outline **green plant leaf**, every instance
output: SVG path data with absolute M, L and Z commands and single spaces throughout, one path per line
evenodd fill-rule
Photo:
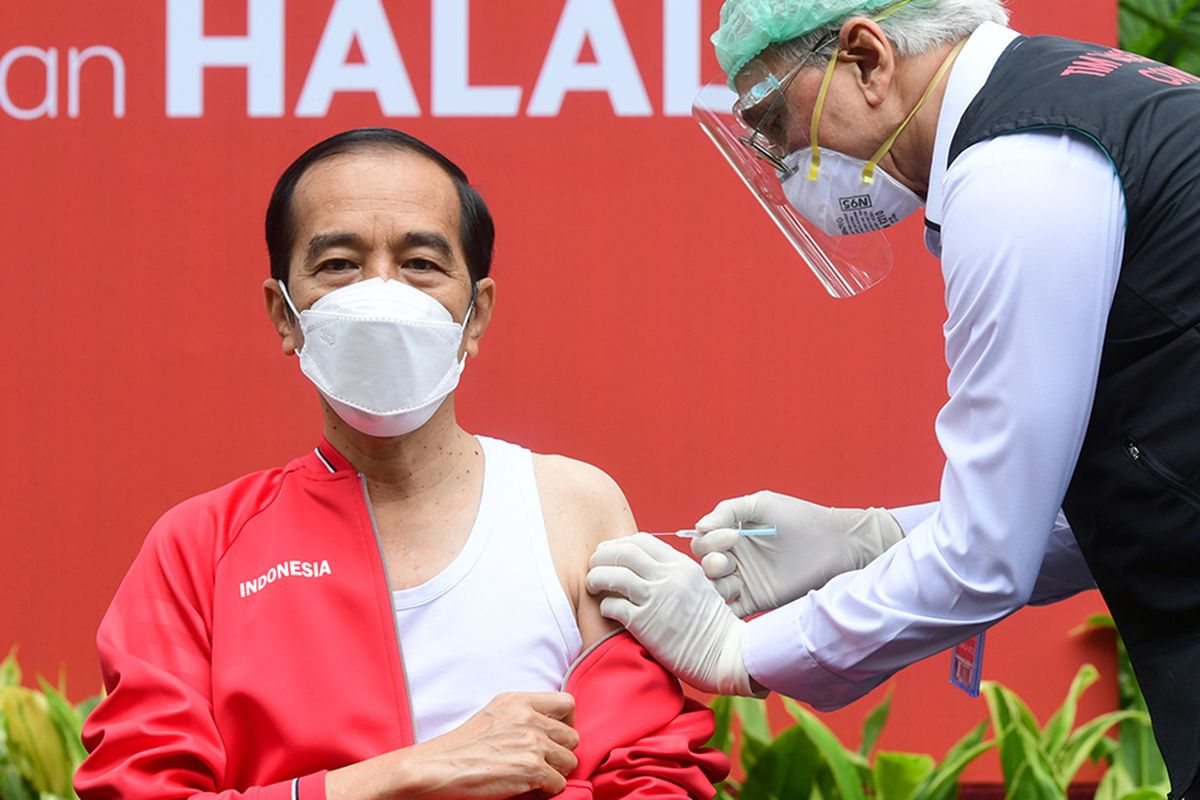
M 875 796 L 880 800 L 912 800 L 916 789 L 933 771 L 935 767 L 934 759 L 930 756 L 913 754 L 881 752 L 875 757 L 874 772 Z
M 1038 736 L 1024 727 L 1018 726 L 1013 729 L 1019 754 L 1010 773 L 1006 770 L 1006 800 L 1066 800 L 1065 790 L 1060 787 L 1055 777 L 1053 768 L 1042 749 Z
M 1126 772 L 1118 766 L 1111 766 L 1104 774 L 1097 788 L 1093 800 L 1119 800 L 1132 789 L 1132 784 L 1129 780 Z
M 1103 780 L 1100 787 L 1113 793 L 1107 800 L 1116 800 L 1137 787 L 1164 787 L 1169 785 L 1169 778 L 1151 727 L 1145 720 L 1133 718 L 1120 722 L 1117 738 L 1118 744 L 1111 756 L 1111 766 L 1108 774 L 1116 775 L 1107 783 Z M 1134 673 L 1127 649 L 1116 628 L 1113 618 L 1109 615 L 1094 615 L 1072 633 L 1096 629 L 1113 630 L 1118 659 L 1118 707 L 1122 710 L 1132 710 L 1149 713 Z
M 1011 787 L 1023 762 L 1023 747 L 1020 735 L 1021 725 L 1018 713 L 1014 711 L 1009 691 L 997 683 L 987 681 L 982 684 L 982 691 L 988 706 L 995 738 L 999 749 L 1002 768 L 1006 784 Z
M 864 756 L 869 757 L 874 749 L 884 726 L 889 718 L 891 705 L 892 693 L 890 689 L 880 704 L 868 714 L 864 721 L 861 740 L 858 752 Z
M 805 732 L 816 747 L 829 771 L 835 789 L 840 800 L 866 800 L 855 759 L 859 754 L 848 751 L 831 731 L 814 715 L 804 710 L 797 704 L 785 698 L 785 705 L 796 720 L 797 726 Z
M 8 750 L 12 762 L 34 790 L 67 796 L 72 792 L 71 783 L 74 767 L 66 746 L 52 716 L 47 698 L 38 692 L 19 686 L 0 689 L 0 710 L 5 722 Z
M 1039 727 L 1028 708 L 1016 694 L 999 684 L 986 681 L 982 689 L 990 711 L 995 738 L 998 744 L 1007 797 L 1019 800 L 1063 800 L 1065 794 L 1056 781 L 1053 767 L 1042 746 Z
M 1162 800 L 1166 793 L 1166 790 L 1162 788 L 1141 788 L 1121 796 L 1120 800 Z
M 748 772 L 739 794 L 740 800 L 808 800 L 812 792 L 814 779 L 819 770 L 820 758 L 816 747 L 804 730 L 795 726 L 785 731 L 759 755 L 752 769 Z
M 952 760 L 942 761 L 926 779 L 914 792 L 914 800 L 957 800 L 959 792 L 959 780 L 963 771 L 972 763 L 997 745 L 993 739 L 975 745 L 961 752 Z
M 82 719 L 78 713 L 75 706 L 68 701 L 64 694 L 43 679 L 39 678 L 39 683 L 48 703 L 50 714 L 62 738 L 72 762 L 72 771 L 88 755 L 81 741 L 82 732 Z
M 704 746 L 717 749 L 729 754 L 732 744 L 731 724 L 732 720 L 732 709 L 731 698 L 727 696 L 716 696 L 709 705 L 714 717 L 714 733 Z M 91 708 L 85 710 L 81 708 L 79 711 L 81 719 L 85 719 Z
M 985 721 L 972 730 L 950 749 L 943 760 L 935 766 L 933 771 L 914 791 L 914 800 L 957 800 L 959 780 L 963 771 L 973 762 L 996 745 L 995 739 L 984 743 L 983 739 L 989 723 Z
M 875 774 L 870 760 L 859 752 L 846 749 L 847 756 L 854 765 L 858 772 L 859 785 L 863 787 L 869 795 L 875 791 Z
M 769 742 L 772 737 L 767 714 L 765 701 L 757 698 L 741 697 L 731 698 L 733 709 L 739 719 L 743 734 L 764 742 Z
M 1127 49 L 1169 64 L 1180 66 L 1200 48 L 1200 23 L 1197 19 L 1200 0 L 1119 0 L 1121 45 Z
M 1088 759 L 1094 763 L 1111 764 L 1114 756 L 1120 746 L 1115 739 L 1105 737 L 1099 740 Z
M 1070 635 L 1078 635 L 1092 629 L 1101 629 L 1116 630 L 1115 620 L 1108 614 L 1093 614 L 1078 626 L 1070 631 Z
M 22 674 L 17 658 L 18 647 L 13 646 L 8 655 L 0 665 L 0 688 L 6 688 L 12 686 L 19 686 L 21 682 Z
M 104 697 L 101 695 L 95 695 L 82 701 L 76 705 L 76 712 L 81 722 L 85 722 L 92 712 Z
M 1121 768 L 1128 777 L 1132 786 L 1169 786 L 1169 777 L 1149 721 L 1134 719 L 1122 722 L 1118 729 L 1118 747 L 1112 758 L 1112 769 Z
M 1048 723 L 1041 737 L 1043 748 L 1050 758 L 1055 759 L 1064 746 L 1075 724 L 1079 697 L 1099 679 L 1099 672 L 1090 664 L 1085 664 L 1078 671 L 1063 703 Z
M 770 745 L 772 737 L 767 716 L 765 701 L 754 698 L 731 698 L 733 712 L 739 720 L 741 729 L 740 756 L 744 771 L 750 773 L 757 759 Z
M 14 765 L 0 767 L 0 798 L 7 800 L 38 800 L 38 795 L 27 783 Z
M 1057 756 L 1056 773 L 1061 787 L 1065 789 L 1074 778 L 1078 771 L 1093 752 L 1100 741 L 1110 729 L 1123 720 L 1141 718 L 1148 719 L 1142 712 L 1127 710 L 1104 714 L 1082 726 L 1070 736 L 1062 750 Z

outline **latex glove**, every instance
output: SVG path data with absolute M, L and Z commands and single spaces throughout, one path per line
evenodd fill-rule
M 665 666 L 693 687 L 705 692 L 732 695 L 754 695 L 741 650 L 745 622 L 736 617 L 693 560 L 651 535 L 643 533 L 600 543 L 591 559 L 586 585 L 591 594 L 611 593 L 599 604 L 602 615 L 623 625 Z
M 903 530 L 890 513 L 880 509 L 836 509 L 772 492 L 762 491 L 752 495 L 724 501 L 695 524 L 699 535 L 692 543 L 692 551 L 701 561 L 704 572 L 739 617 L 777 608 L 807 594 L 841 573 L 862 568 L 904 537 Z M 773 537 L 740 537 L 736 529 L 739 522 L 749 527 L 776 526 L 778 533 Z

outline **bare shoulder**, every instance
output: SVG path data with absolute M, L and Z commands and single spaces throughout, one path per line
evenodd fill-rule
M 627 535 L 637 531 L 633 515 L 620 487 L 607 473 L 591 464 L 562 456 L 534 454 L 533 465 L 549 542 L 558 576 L 574 608 L 585 647 L 617 626 L 599 615 L 599 600 L 588 594 L 584 586 L 589 559 L 596 546 L 602 541 Z
M 605 524 L 627 517 L 632 527 L 632 515 L 623 493 L 617 483 L 604 471 L 588 463 L 558 455 L 534 454 L 533 459 L 536 480 L 544 509 L 568 515 L 576 522 L 584 524 L 584 528 L 575 530 L 574 535 L 584 536 L 589 532 L 600 538 L 592 538 L 595 542 L 611 536 L 604 536 Z

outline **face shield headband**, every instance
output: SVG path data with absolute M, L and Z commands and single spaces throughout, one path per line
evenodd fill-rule
M 847 158 L 827 149 L 826 160 L 838 156 L 828 179 L 823 177 L 817 129 L 837 61 L 837 51 L 831 56 L 813 112 L 810 146 L 800 153 L 787 153 L 762 132 L 782 105 L 790 81 L 830 42 L 826 39 L 782 77 L 768 76 L 739 98 L 722 83 L 712 83 L 700 92 L 693 106 L 693 117 L 831 296 L 839 299 L 859 295 L 888 276 L 894 260 L 890 244 L 879 228 L 898 220 L 903 215 L 871 212 L 872 190 L 889 194 L 908 193 L 907 209 L 919 207 L 921 201 L 883 171 L 883 184 L 873 190 L 879 164 L 932 94 L 952 64 L 954 52 L 948 58 L 916 107 L 868 162 L 859 161 L 852 168 L 852 181 L 840 179 L 841 186 L 851 183 L 865 187 L 866 191 L 844 192 L 832 191 L 830 178 L 847 175 Z M 799 182 L 821 187 L 829 213 L 811 214 L 813 204 L 793 204 L 780 181 L 788 180 L 791 189 Z M 837 218 L 848 215 L 872 220 L 872 225 L 836 225 Z M 871 18 L 877 21 L 888 17 L 913 0 L 903 0 Z M 749 124 L 751 115 L 756 118 L 753 128 Z M 753 111 L 767 107 L 761 115 Z M 796 210 L 798 205 L 811 213 Z

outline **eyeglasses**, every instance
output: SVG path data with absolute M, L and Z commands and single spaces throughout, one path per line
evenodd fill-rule
M 776 118 L 786 104 L 786 93 L 796 75 L 824 49 L 838 38 L 839 32 L 832 32 L 821 40 L 794 66 L 780 79 L 771 73 L 740 97 L 734 107 L 735 115 L 747 131 L 747 135 L 738 137 L 740 142 L 779 173 L 786 173 L 790 171 L 785 161 L 787 156 L 786 143 L 783 139 L 772 136 L 771 131 Z M 758 114 L 754 110 L 762 107 L 769 102 L 764 113 Z

